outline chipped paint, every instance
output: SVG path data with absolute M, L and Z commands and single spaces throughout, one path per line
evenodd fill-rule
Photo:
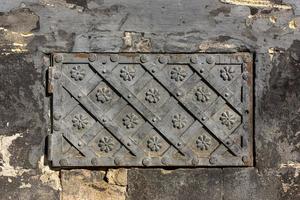
M 23 181 L 19 187 L 21 189 L 27 188 L 31 188 L 33 186 L 29 183 L 25 183 Z
M 293 168 L 295 169 L 295 173 L 294 177 L 297 178 L 299 176 L 300 170 L 300 164 L 299 162 L 289 161 L 288 163 L 284 163 L 280 165 L 280 168 Z
M 59 171 L 57 171 L 51 170 L 49 166 L 45 165 L 44 164 L 44 154 L 39 161 L 38 164 L 39 169 L 41 172 L 40 180 L 43 184 L 47 185 L 55 190 L 57 190 L 61 191 L 62 189 L 59 175 Z
M 205 52 L 209 49 L 233 49 L 237 48 L 237 46 L 233 44 L 227 43 L 223 43 L 209 40 L 204 42 L 199 45 L 199 51 L 201 52 Z
M 161 174 L 170 174 L 174 171 L 172 170 L 168 170 L 162 169 L 160 170 Z
M 0 160 L 1 165 L 0 166 L 0 176 L 13 177 L 20 176 L 24 173 L 29 171 L 28 169 L 24 169 L 18 166 L 17 167 L 13 166 L 10 165 L 10 160 L 13 159 L 13 158 L 10 152 L 9 153 L 9 149 L 13 142 L 14 141 L 18 138 L 23 137 L 23 133 L 16 133 L 15 135 L 9 136 L 1 135 L 0 138 L 0 153 L 2 156 L 2 160 Z
M 248 6 L 253 7 L 270 8 L 275 8 L 287 10 L 293 9 L 291 5 L 285 4 L 274 3 L 268 0 L 219 0 L 223 3 L 226 3 L 236 5 Z
M 291 20 L 288 24 L 289 28 L 292 29 L 296 29 L 298 26 L 295 19 Z
M 2 48 L 2 51 L 4 51 L 0 54 L 4 54 L 7 55 L 11 53 L 9 52 L 16 53 L 21 53 L 26 52 L 28 51 L 27 46 L 28 43 L 30 42 L 34 35 L 33 33 L 28 33 L 11 31 L 3 27 L 0 27 L 0 33 L 2 32 L 3 34 L 3 38 L 11 43 L 9 44 L 0 44 L 0 49 L 1 47 L 1 46 L 5 46 L 9 45 L 10 47 L 9 49 L 5 48 Z

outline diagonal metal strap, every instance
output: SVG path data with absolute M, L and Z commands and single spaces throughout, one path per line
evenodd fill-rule
M 156 115 L 150 110 L 141 102 L 136 97 L 129 89 L 119 82 L 113 79 L 109 73 L 104 73 L 98 68 L 94 66 L 92 66 L 94 70 L 96 70 L 103 79 L 105 80 L 121 94 L 133 107 L 145 117 L 147 121 L 161 133 L 178 151 L 187 156 L 190 157 L 194 155 L 193 151 L 185 145 L 185 144 L 181 139 L 181 138 L 171 133 L 163 131 L 159 126 L 157 126 L 153 119 L 157 119 Z
M 64 75 L 62 75 L 63 81 L 63 86 L 73 97 L 98 120 L 100 124 L 109 130 L 111 134 L 115 136 L 126 148 L 136 156 L 140 156 L 141 152 L 136 144 L 135 144 L 124 134 L 121 131 L 114 123 L 114 122 L 109 119 L 105 118 L 105 116 L 101 114 L 102 112 L 94 102 L 88 97 L 83 94 L 78 88 L 69 78 Z
M 211 86 L 213 86 L 210 88 L 213 88 L 217 93 L 218 94 L 229 104 L 233 107 L 238 105 L 231 105 L 235 102 L 238 102 L 238 100 L 233 97 L 229 98 L 227 98 L 223 96 L 224 91 L 216 88 L 217 84 L 216 84 L 206 77 L 213 76 L 215 76 L 211 74 L 209 70 L 208 74 L 207 72 L 205 76 L 198 71 L 201 71 L 201 67 L 199 65 L 191 64 L 190 65 L 191 67 L 196 73 L 197 74 L 206 82 Z M 241 116 L 243 114 L 239 111 L 241 110 L 236 110 Z M 230 82 L 235 82 L 238 78 L 237 76 L 235 79 Z
M 164 75 L 162 71 L 159 72 L 155 73 L 155 77 L 179 102 L 187 108 L 193 116 L 197 119 L 208 129 L 229 149 L 236 155 L 238 155 L 241 150 L 239 146 L 235 145 L 232 144 L 234 144 L 232 140 L 222 131 L 216 130 L 218 129 L 214 130 L 213 125 L 210 121 L 206 121 L 207 116 L 203 116 L 202 112 L 198 107 L 194 106 L 192 102 L 188 102 L 182 101 L 180 97 L 178 97 L 177 93 L 176 88 L 173 84 L 164 77 Z M 221 98 L 218 98 L 216 102 L 216 103 L 220 103 L 220 101 L 226 102 Z
M 96 157 L 96 155 L 92 149 L 88 146 L 86 145 L 84 141 L 83 141 L 76 135 L 68 128 L 67 129 L 65 123 L 63 123 L 64 127 L 63 129 L 62 127 L 62 133 L 63 137 L 67 139 L 76 149 L 86 157 Z

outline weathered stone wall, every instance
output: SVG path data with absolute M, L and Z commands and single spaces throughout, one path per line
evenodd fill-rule
M 162 1 L 128 0 L 0 0 L 0 167 L 0 199 L 20 199 L 24 200 L 45 199 L 132 199 L 171 200 L 175 199 L 274 200 L 280 199 L 295 200 L 300 198 L 299 153 L 300 141 L 300 0 L 166 0 Z M 250 168 L 146 169 L 81 169 L 60 171 L 49 168 L 45 153 L 45 139 L 50 127 L 49 110 L 50 100 L 45 91 L 46 79 L 47 53 L 56 52 L 117 52 L 121 51 L 160 52 L 225 52 L 246 51 L 255 52 L 255 167 Z

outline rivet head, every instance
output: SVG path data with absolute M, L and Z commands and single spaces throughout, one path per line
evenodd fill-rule
M 129 93 L 128 98 L 131 98 L 133 96 L 130 94 Z
M 131 146 L 131 143 L 129 142 L 128 141 L 127 146 Z
M 68 161 L 65 159 L 61 159 L 59 162 L 59 163 L 61 166 L 65 166 L 68 165 Z
M 95 55 L 97 54 L 89 54 L 89 56 L 88 60 L 91 62 L 97 61 L 96 60 L 97 56 Z
M 209 163 L 212 164 L 216 164 L 217 160 L 217 158 L 216 157 L 212 157 L 209 159 Z
M 116 54 L 110 56 L 110 60 L 113 62 L 117 62 L 119 58 L 118 55 L 114 55 Z
M 56 63 L 58 63 L 62 62 L 62 58 L 63 59 L 61 55 L 55 55 L 54 59 Z
M 54 112 L 53 115 L 54 120 L 59 120 L 61 118 L 61 114 L 58 112 Z
M 120 157 L 116 157 L 114 160 L 115 165 L 121 165 L 121 158 Z
M 150 164 L 150 159 L 149 158 L 145 158 L 142 160 L 142 164 L 145 166 L 149 166 Z
M 161 159 L 161 163 L 164 165 L 168 165 L 169 163 L 168 158 L 164 157 Z
M 176 93 L 176 97 L 177 95 L 178 97 L 183 95 L 184 94 L 180 91 L 177 91 Z
M 103 69 L 102 72 L 104 74 L 108 71 L 105 69 Z
M 159 63 L 163 64 L 167 63 L 168 59 L 164 56 L 160 56 L 158 60 L 159 62 Z
M 192 57 L 191 55 L 190 61 L 191 63 L 196 64 L 198 63 L 198 57 L 194 55 Z
M 151 70 L 152 73 L 155 73 L 156 71 L 155 67 L 154 69 L 153 67 Z
M 192 165 L 198 165 L 199 163 L 199 159 L 197 158 L 193 158 L 191 162 L 192 162 Z
M 205 121 L 206 119 L 206 117 L 202 117 L 201 120 L 201 121 Z
M 148 62 L 148 57 L 146 55 L 142 55 L 140 58 L 140 60 L 143 64 L 144 63 Z
M 213 64 L 214 62 L 214 57 L 210 56 L 209 55 L 206 59 L 206 62 L 209 64 Z
M 247 73 L 243 73 L 242 76 L 243 79 L 246 80 L 248 79 L 248 74 Z
M 204 71 L 204 69 L 202 68 L 198 71 L 201 73 L 205 72 Z
M 91 159 L 91 163 L 93 166 L 97 166 L 98 165 L 98 161 L 97 158 L 93 158 Z
M 183 144 L 179 142 L 178 144 L 177 142 L 177 147 L 181 147 L 182 145 Z
M 102 122 L 105 122 L 103 123 L 107 122 L 107 119 L 106 118 L 102 118 Z
M 83 96 L 80 94 L 78 94 L 77 97 L 80 98 Z
M 59 74 L 61 73 L 55 73 L 54 76 L 55 79 L 59 79 L 61 75 Z
M 242 160 L 244 163 L 248 162 L 249 159 L 248 156 L 242 156 Z
M 54 124 L 53 127 L 54 132 L 55 131 L 59 131 L 60 129 L 59 125 L 58 124 Z
M 229 93 L 225 93 L 224 95 L 226 98 L 229 97 Z
M 232 141 L 231 140 L 227 140 L 225 143 L 226 145 L 231 146 L 232 145 Z
M 152 120 L 154 122 L 158 121 L 156 120 L 158 119 L 154 117 Z
M 103 65 L 107 63 L 107 62 L 106 58 L 102 58 L 101 61 L 101 62 Z

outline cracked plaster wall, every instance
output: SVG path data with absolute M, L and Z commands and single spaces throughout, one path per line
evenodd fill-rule
M 184 0 L 147 1 L 133 0 L 10 0 L 0 0 L 0 123 L 0 171 L 1 199 L 174 199 L 266 199 L 300 199 L 299 193 L 300 103 L 300 2 L 296 0 Z M 121 51 L 142 52 L 225 52 L 248 51 L 255 53 L 255 126 L 256 166 L 252 168 L 179 169 L 175 170 L 155 169 L 123 169 L 117 170 L 107 169 L 91 170 L 83 169 L 55 171 L 49 168 L 45 155 L 45 138 L 49 131 L 49 98 L 45 92 L 45 74 L 47 61 L 45 54 L 56 51 L 117 52 Z

